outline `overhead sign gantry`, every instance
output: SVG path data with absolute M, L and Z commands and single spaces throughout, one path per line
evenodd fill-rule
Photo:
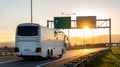
M 54 23 L 54 28 L 57 29 L 74 29 L 72 28 L 77 29 L 81 29 L 87 26 L 87 27 L 92 28 L 109 28 L 109 48 L 111 52 L 112 50 L 111 37 L 111 19 L 96 19 L 96 16 L 78 16 L 76 19 L 76 20 L 71 20 L 71 17 L 54 17 L 54 21 L 47 20 L 47 27 L 49 27 L 49 22 L 52 22 L 51 24 L 51 28 L 52 28 L 53 21 Z M 109 25 L 107 26 L 98 26 L 97 27 L 96 22 L 102 22 L 102 23 L 106 22 L 107 23 L 108 21 Z M 74 21 L 76 23 L 75 27 L 71 27 L 71 22 Z

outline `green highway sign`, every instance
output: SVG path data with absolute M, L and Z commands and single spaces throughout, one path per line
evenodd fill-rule
M 76 22 L 77 20 L 77 28 L 83 28 L 87 26 L 87 27 L 92 28 L 96 28 L 96 16 L 78 16 Z
M 67 29 L 71 28 L 71 17 L 54 17 L 54 28 L 57 29 Z

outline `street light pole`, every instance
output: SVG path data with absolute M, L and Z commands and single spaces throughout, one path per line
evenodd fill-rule
M 33 16 L 32 12 L 33 14 L 32 10 L 33 6 L 32 8 L 32 0 L 31 1 L 31 22 L 32 24 L 33 20 L 32 14 Z
M 111 19 L 109 19 L 109 46 L 110 52 L 112 52 L 112 48 L 111 39 Z

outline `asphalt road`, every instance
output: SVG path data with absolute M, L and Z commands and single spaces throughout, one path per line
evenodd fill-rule
M 87 50 L 82 49 L 74 50 L 70 50 L 65 53 L 62 58 L 56 57 L 54 57 L 50 59 L 47 59 L 43 58 L 45 59 L 33 60 L 25 60 L 19 57 L 14 56 L 4 57 L 0 57 L 0 67 L 63 67 L 63 64 L 68 62 L 72 60 L 81 56 L 83 56 L 87 54 L 101 50 L 105 49 L 107 48 L 93 48 L 91 49 L 85 49 Z

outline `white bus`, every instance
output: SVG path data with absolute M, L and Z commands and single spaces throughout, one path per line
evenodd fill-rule
M 65 36 L 64 32 L 63 32 L 59 30 L 52 29 L 45 27 L 38 25 L 40 24 L 30 23 L 21 23 L 23 24 L 19 24 L 17 27 L 16 32 L 15 47 L 15 55 L 18 56 L 25 58 L 32 57 L 47 57 L 56 56 L 60 56 L 60 57 L 66 52 L 65 45 L 65 38 L 66 40 Z

